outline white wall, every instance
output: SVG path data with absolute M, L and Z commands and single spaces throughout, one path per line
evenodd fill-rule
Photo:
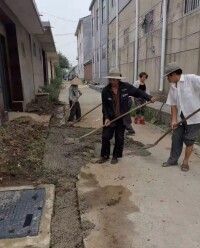
M 33 69 L 32 60 L 31 49 L 30 38 L 28 33 L 21 25 L 17 24 L 16 25 L 17 38 L 18 46 L 19 57 L 21 76 L 23 90 L 24 102 L 24 106 L 34 98 L 35 94 L 35 90 L 33 74 Z M 22 47 L 22 46 L 24 46 L 24 52 Z
M 33 67 L 34 78 L 35 86 L 35 93 L 38 93 L 38 91 L 43 85 L 44 87 L 44 80 L 43 63 L 42 52 L 42 48 L 40 44 L 37 39 L 33 36 L 32 37 L 32 49 Z M 36 56 L 34 55 L 33 46 L 34 42 L 35 43 L 36 49 Z
M 83 67 L 84 61 L 84 47 L 83 30 L 83 22 L 81 21 L 80 27 L 78 31 L 77 40 L 78 57 L 78 74 L 79 78 L 83 79 L 84 77 L 84 65 Z

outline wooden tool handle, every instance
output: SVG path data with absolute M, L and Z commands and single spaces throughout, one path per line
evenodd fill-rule
M 116 118 L 111 121 L 110 120 L 110 124 L 111 124 L 116 121 L 131 113 L 136 110 L 145 106 L 151 103 L 152 102 L 147 102 L 143 104 L 133 109 L 132 109 L 129 111 L 123 114 Z M 80 137 L 80 139 L 82 139 L 100 130 L 106 126 L 104 125 L 100 127 Z
M 198 109 L 183 119 L 176 124 L 175 127 L 177 127 L 181 124 L 183 123 L 194 115 L 200 111 L 200 108 Z M 174 129 L 172 128 L 171 128 L 167 130 L 167 132 L 162 135 L 154 144 L 156 145 L 168 134 Z
M 84 117 L 93 111 L 97 108 L 103 104 L 101 103 L 99 104 L 95 107 L 93 108 L 82 116 L 73 123 L 72 126 L 76 123 L 78 122 Z

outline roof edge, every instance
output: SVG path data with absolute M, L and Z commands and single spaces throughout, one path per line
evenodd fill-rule
M 91 5 L 90 3 L 89 10 L 91 11 L 92 8 L 94 4 L 95 0 L 92 0 Z

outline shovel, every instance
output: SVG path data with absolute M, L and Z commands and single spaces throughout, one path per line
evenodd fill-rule
M 103 104 L 101 103 L 99 104 L 95 107 L 93 108 L 82 116 L 74 122 L 71 126 L 72 126 L 78 122 L 84 117 L 90 113 L 97 108 Z
M 61 123 L 63 123 L 63 126 L 67 122 L 65 120 L 66 120 L 66 118 L 71 111 L 74 106 L 75 106 L 76 103 L 80 97 L 81 95 L 77 99 L 75 102 L 73 102 L 72 106 L 69 109 L 64 115 L 63 119 L 61 120 Z M 64 123 L 63 122 L 64 122 Z
M 163 103 L 162 104 L 160 108 L 157 112 L 155 116 L 151 121 L 152 124 L 154 124 L 159 120 L 157 119 L 162 109 L 165 104 L 165 102 Z
M 79 141 L 95 133 L 105 127 L 107 126 L 104 125 L 84 135 L 79 138 L 67 138 L 66 142 L 64 143 L 66 144 L 70 144 L 79 143 Z M 111 121 L 110 120 L 110 124 L 111 124 L 116 121 L 131 113 L 136 110 L 145 106 L 153 102 L 149 101 L 141 105 L 136 107 L 137 108 L 132 109 L 129 111 L 123 114 L 116 118 Z
M 166 133 L 165 133 L 156 141 L 152 144 L 148 144 L 140 149 L 147 149 L 151 148 L 155 146 L 166 136 L 175 128 L 171 128 L 167 130 Z M 200 111 L 200 108 L 198 109 L 189 115 L 187 117 L 183 119 L 174 126 L 177 127 L 184 122 Z

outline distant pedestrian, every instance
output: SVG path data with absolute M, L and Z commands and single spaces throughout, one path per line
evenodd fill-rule
M 199 112 L 177 127 L 176 127 L 176 123 L 185 117 L 189 115 L 195 111 L 200 107 L 200 76 L 192 74 L 182 74 L 182 70 L 180 66 L 176 62 L 172 62 L 166 66 L 165 72 L 169 82 L 171 85 L 168 96 L 167 104 L 171 105 L 171 115 L 172 117 L 171 124 L 174 129 L 172 137 L 172 144 L 171 149 L 170 156 L 166 162 L 162 164 L 163 167 L 167 167 L 171 166 L 178 165 L 178 161 L 182 152 L 183 144 L 186 144 L 185 155 L 182 163 L 181 170 L 184 171 L 189 171 L 189 159 L 192 153 L 195 139 L 200 132 L 200 114 Z
M 73 122 L 75 115 L 77 120 L 78 119 L 81 117 L 81 109 L 80 104 L 78 100 L 78 99 L 82 94 L 80 90 L 78 89 L 78 85 L 82 84 L 81 83 L 81 80 L 76 77 L 71 81 L 71 86 L 69 88 L 69 103 L 71 108 L 73 104 L 73 108 L 71 110 L 70 115 L 68 121 L 69 122 Z
M 148 77 L 148 74 L 145 72 L 141 72 L 139 75 L 139 80 L 134 83 L 134 86 L 139 89 L 146 93 L 147 92 L 147 88 L 145 82 Z M 139 123 L 144 125 L 145 123 L 144 117 L 145 111 L 145 107 L 143 107 L 139 109 L 136 112 L 135 118 L 134 119 L 134 123 L 137 124 Z M 137 97 L 133 100 L 135 101 L 135 105 L 138 106 L 144 104 L 146 101 L 147 100 L 141 97 Z
M 102 138 L 101 159 L 96 162 L 101 163 L 105 162 L 109 159 L 110 153 L 110 141 L 115 133 L 115 141 L 113 153 L 113 157 L 111 161 L 112 164 L 116 164 L 118 162 L 118 158 L 121 158 L 123 154 L 124 136 L 125 128 L 124 117 L 115 122 L 111 124 L 110 122 L 115 118 L 129 111 L 130 107 L 128 102 L 130 97 L 128 96 L 141 97 L 149 101 L 155 102 L 155 98 L 136 88 L 132 85 L 121 81 L 123 79 L 120 75 L 119 69 L 112 69 L 107 77 L 109 80 L 109 84 L 103 89 L 102 94 L 102 102 L 103 122 L 105 125 L 104 129 L 103 127 Z

